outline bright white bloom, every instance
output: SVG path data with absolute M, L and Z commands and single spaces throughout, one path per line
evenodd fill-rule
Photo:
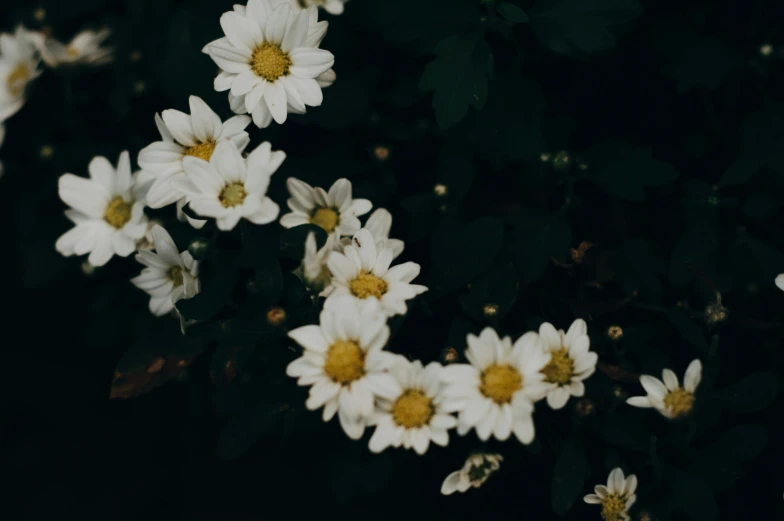
M 304 281 L 312 290 L 320 292 L 329 286 L 331 281 L 331 275 L 327 267 L 327 261 L 331 252 L 336 251 L 342 251 L 342 245 L 335 235 L 330 235 L 322 248 L 318 249 L 315 235 L 312 231 L 306 238 L 304 251 L 304 255 L 301 266 L 301 274 Z
M 270 179 L 285 159 L 286 155 L 281 151 L 272 152 L 270 142 L 264 142 L 244 159 L 232 141 L 225 140 L 218 143 L 209 161 L 190 156 L 182 160 L 187 180 L 176 180 L 172 181 L 175 188 L 183 192 L 188 198 L 190 207 L 199 215 L 216 218 L 216 223 L 219 229 L 225 231 L 232 230 L 242 217 L 255 224 L 268 224 L 277 218 L 280 208 L 266 194 Z
M 551 387 L 547 394 L 547 403 L 553 409 L 561 409 L 567 402 L 570 396 L 580 397 L 584 395 L 585 389 L 583 381 L 594 373 L 599 356 L 594 352 L 589 351 L 590 340 L 587 334 L 587 326 L 584 320 L 578 319 L 572 323 L 567 333 L 562 330 L 556 330 L 552 324 L 545 322 L 540 327 L 539 333 L 544 347 L 551 354 L 551 359 L 547 366 L 542 370 L 546 381 Z
M 404 251 L 404 241 L 396 239 L 390 239 L 389 236 L 392 224 L 392 216 L 390 212 L 383 208 L 378 208 L 369 216 L 364 227 L 369 230 L 377 241 L 382 242 L 382 247 L 390 247 L 393 251 L 393 259 L 398 257 Z
M 321 187 L 312 187 L 306 183 L 290 176 L 287 180 L 287 187 L 291 197 L 287 200 L 287 204 L 291 211 L 281 217 L 280 224 L 285 228 L 290 228 L 304 224 L 310 223 L 321 227 L 330 235 L 334 234 L 338 236 L 348 235 L 352 236 L 360 230 L 361 224 L 358 217 L 367 213 L 372 207 L 372 203 L 366 199 L 352 199 L 352 183 L 346 179 L 338 179 L 326 193 Z
M 99 31 L 85 30 L 79 33 L 67 45 L 53 38 L 40 38 L 37 43 L 42 58 L 45 63 L 52 67 L 77 64 L 102 65 L 112 61 L 113 48 L 102 48 L 101 44 L 112 33 L 108 28 Z
M 376 409 L 370 423 L 377 426 L 369 444 L 370 451 L 378 453 L 390 446 L 413 449 L 420 455 L 426 452 L 431 441 L 441 446 L 447 446 L 449 439 L 447 431 L 457 425 L 455 417 L 442 411 L 442 385 L 440 377 L 443 368 L 438 362 L 433 362 L 424 367 L 420 361 L 411 362 L 402 356 L 398 356 L 395 365 L 388 370 L 400 386 L 400 392 L 389 399 L 379 398 L 376 403 Z
M 175 243 L 167 231 L 159 225 L 155 225 L 152 229 L 152 236 L 155 252 L 141 249 L 136 256 L 136 260 L 147 267 L 143 269 L 141 274 L 131 280 L 134 285 L 151 295 L 149 307 L 152 313 L 159 317 L 170 312 L 177 301 L 195 296 L 200 291 L 198 276 L 198 264 L 188 251 L 179 252 Z
M 279 0 L 277 1 L 289 2 L 292 6 L 294 8 L 299 10 L 306 9 L 311 6 L 321 7 L 330 14 L 337 15 L 342 14 L 344 10 L 344 4 L 349 0 Z
M 25 91 L 28 83 L 39 76 L 41 72 L 39 69 L 40 59 L 35 43 L 36 35 L 19 26 L 14 34 L 4 33 L 0 35 L 0 123 L 17 112 L 23 105 L 25 101 Z
M 606 521 L 629 521 L 630 517 L 628 513 L 629 510 L 636 500 L 635 492 L 637 487 L 637 479 L 635 475 L 631 475 L 627 478 L 624 478 L 624 474 L 621 468 L 616 468 L 611 471 L 608 478 L 607 485 L 597 485 L 594 489 L 596 494 L 591 494 L 584 496 L 584 502 L 591 504 L 598 504 L 602 505 L 601 516 Z
M 451 412 L 458 412 L 458 434 L 463 435 L 474 427 L 479 438 L 484 442 L 492 436 L 501 441 L 508 439 L 513 432 L 520 442 L 528 445 L 533 441 L 535 433 L 533 420 L 534 402 L 543 398 L 550 386 L 544 382 L 541 371 L 550 361 L 549 353 L 543 349 L 539 336 L 533 332 L 526 333 L 513 344 L 509 337 L 500 338 L 494 329 L 487 327 L 477 336 L 468 334 L 466 356 L 470 364 L 453 364 L 446 367 L 442 373 L 442 380 L 446 383 L 444 409 Z
M 780 274 L 776 277 L 775 282 L 776 286 L 780 289 L 784 291 L 784 274 Z
M 226 36 L 207 45 L 204 50 L 222 70 L 215 80 L 215 90 L 230 91 L 230 99 L 233 109 L 252 114 L 254 123 L 261 128 L 268 127 L 273 119 L 280 124 L 285 123 L 288 112 L 304 114 L 307 106 L 319 106 L 323 99 L 321 88 L 334 81 L 335 74 L 331 70 L 335 57 L 329 52 L 318 48 L 326 32 L 326 22 L 318 22 L 317 8 L 313 7 L 303 12 L 294 11 L 288 2 L 279 3 L 268 0 L 249 0 L 246 8 L 224 13 L 221 19 L 221 25 Z
M 689 414 L 693 408 L 695 398 L 694 394 L 700 382 L 702 374 L 702 366 L 700 360 L 694 359 L 687 368 L 684 377 L 684 388 L 680 387 L 678 378 L 672 370 L 664 368 L 661 380 L 649 375 L 640 375 L 640 383 L 648 394 L 645 396 L 627 398 L 627 404 L 637 407 L 648 408 L 652 407 L 669 419 L 675 419 Z
M 232 141 L 240 152 L 244 151 L 250 140 L 245 128 L 250 124 L 250 118 L 246 116 L 235 116 L 224 122 L 200 97 L 190 96 L 189 101 L 191 115 L 172 109 L 163 111 L 162 117 L 156 114 L 155 120 L 163 141 L 154 142 L 139 153 L 138 161 L 141 168 L 152 175 L 154 180 L 148 194 L 148 205 L 152 208 L 159 208 L 183 200 L 183 194 L 171 185 L 173 180 L 182 180 L 186 178 L 183 167 L 184 157 L 195 157 L 209 162 L 218 142 L 225 140 Z
M 500 454 L 487 454 L 481 453 L 470 456 L 466 461 L 463 468 L 448 475 L 442 484 L 441 493 L 445 495 L 450 495 L 456 491 L 462 493 L 466 492 L 470 488 L 479 488 L 496 471 L 500 468 L 500 462 L 504 460 Z
M 420 266 L 412 261 L 390 267 L 394 254 L 392 249 L 377 242 L 368 230 L 362 229 L 354 237 L 351 244 L 344 247 L 343 252 L 331 252 L 326 263 L 332 275 L 331 285 L 328 290 L 330 297 L 348 295 L 360 300 L 375 299 L 379 300 L 383 309 L 388 315 L 405 314 L 408 310 L 405 302 L 427 291 L 428 287 L 409 283 L 420 274 Z
M 289 332 L 289 336 L 304 348 L 302 356 L 288 365 L 287 375 L 298 378 L 298 385 L 311 387 L 306 406 L 309 410 L 317 410 L 323 406 L 323 420 L 328 421 L 337 413 L 343 429 L 350 438 L 357 439 L 361 437 L 374 410 L 374 402 L 376 398 L 392 399 L 401 393 L 399 383 L 386 371 L 396 362 L 396 356 L 383 350 L 390 336 L 390 331 L 386 323 L 386 317 L 376 301 L 371 300 L 361 301 L 343 297 L 326 305 L 320 316 L 320 325 L 304 326 Z
M 122 152 L 116 170 L 105 157 L 95 157 L 88 166 L 90 178 L 88 179 L 69 174 L 62 175 L 59 180 L 59 194 L 61 199 L 72 208 L 64 213 L 76 226 L 57 239 L 56 250 L 65 256 L 90 254 L 87 261 L 94 266 L 104 266 L 114 254 L 125 258 L 136 250 L 137 241 L 143 238 L 147 229 L 147 219 L 143 212 L 145 196 L 143 187 L 137 182 L 137 175 L 132 175 L 129 152 Z

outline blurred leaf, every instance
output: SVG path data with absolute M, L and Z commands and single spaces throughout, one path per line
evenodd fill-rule
M 663 289 L 661 279 L 665 271 L 665 261 L 653 253 L 655 245 L 641 239 L 632 239 L 624 243 L 623 247 L 617 251 L 613 261 L 613 267 L 615 278 L 629 295 L 638 290 L 643 299 L 650 300 L 656 302 L 660 300 Z
M 754 459 L 764 450 L 769 438 L 768 430 L 761 425 L 748 424 L 734 427 L 714 443 L 707 447 L 700 455 L 704 459 L 717 461 L 721 460 L 730 463 L 745 463 Z
M 684 340 L 702 352 L 707 349 L 707 343 L 704 334 L 703 327 L 693 319 L 689 311 L 682 308 L 674 307 L 667 310 L 667 315 L 671 322 L 676 328 Z
M 687 515 L 694 521 L 715 521 L 718 516 L 718 508 L 712 492 L 701 478 L 685 471 L 674 467 L 666 467 L 666 475 L 671 485 L 672 492 Z
M 261 404 L 257 409 L 250 408 L 242 414 L 234 415 L 221 431 L 217 444 L 217 458 L 222 461 L 231 461 L 244 455 L 258 440 L 262 435 L 276 424 L 277 410 Z
M 509 2 L 503 2 L 497 6 L 498 13 L 506 19 L 515 23 L 525 23 L 529 21 L 529 18 L 523 9 L 516 5 Z
M 704 274 L 711 275 L 716 272 L 716 268 L 718 245 L 718 216 L 715 208 L 703 208 L 688 212 L 684 233 L 671 252 L 670 259 L 669 275 L 672 283 L 677 286 L 682 286 L 695 278 L 695 276 Z
M 700 35 L 698 41 L 693 44 L 680 49 L 673 57 L 675 61 L 662 67 L 662 73 L 676 80 L 676 88 L 678 93 L 684 93 L 696 87 L 704 87 L 710 89 L 715 89 L 721 85 L 732 71 L 743 64 L 740 54 L 722 42 L 709 36 Z
M 569 511 L 576 500 L 583 495 L 584 482 L 590 471 L 588 461 L 584 451 L 582 443 L 579 438 L 573 436 L 563 445 L 554 466 L 551 490 L 551 503 L 556 514 L 563 517 Z
M 763 410 L 775 401 L 778 390 L 778 374 L 772 371 L 762 371 L 744 378 L 722 390 L 722 395 L 725 408 L 734 412 L 755 413 Z
M 168 349 L 157 353 L 155 346 L 143 345 L 138 345 L 128 350 L 118 364 L 111 386 L 110 399 L 120 398 L 125 399 L 135 397 L 148 392 L 179 376 L 201 352 L 204 343 L 197 339 L 181 342 L 181 348 Z
M 186 318 L 196 320 L 206 320 L 212 318 L 229 302 L 236 283 L 239 269 L 243 263 L 241 252 L 233 251 L 212 251 L 209 259 L 201 263 L 200 271 L 201 292 L 193 298 L 177 302 L 176 308 Z
M 327 232 L 322 228 L 314 224 L 304 224 L 287 229 L 281 233 L 280 240 L 280 252 L 281 256 L 297 261 L 301 261 L 304 256 L 304 248 L 307 237 L 310 233 L 314 233 L 316 238 L 317 248 L 323 247 L 327 239 Z
M 518 288 L 517 276 L 510 263 L 505 265 L 495 266 L 470 284 L 469 294 L 461 296 L 460 303 L 462 308 L 469 316 L 480 323 L 486 321 L 495 326 L 499 324 L 510 310 L 516 300 Z M 495 312 L 489 313 L 485 312 L 485 305 L 492 305 Z
M 782 202 L 781 198 L 769 192 L 764 192 L 749 195 L 745 200 L 741 206 L 741 212 L 745 215 L 759 221 L 763 221 L 771 217 L 781 208 Z
M 524 282 L 529 283 L 534 281 L 544 272 L 552 257 L 562 261 L 566 256 L 571 239 L 571 232 L 569 223 L 563 210 L 549 213 L 541 212 L 529 212 L 514 221 L 515 229 L 512 233 L 510 243 L 515 267 Z

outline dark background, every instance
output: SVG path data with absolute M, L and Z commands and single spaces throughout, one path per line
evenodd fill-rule
M 35 20 L 36 3 L 7 0 L 0 11 L 0 28 L 10 31 L 18 22 L 66 40 L 84 27 L 111 27 L 116 61 L 104 67 L 48 70 L 30 88 L 26 107 L 6 123 L 7 135 L 0 153 L 6 172 L 0 180 L 0 219 L 5 233 L 2 377 L 0 381 L 0 471 L 4 519 L 47 519 L 74 514 L 84 519 L 304 519 L 309 517 L 447 519 L 505 516 L 535 520 L 554 520 L 553 474 L 580 475 L 566 519 L 599 519 L 599 510 L 580 499 L 618 463 L 641 479 L 635 520 L 645 511 L 654 519 L 782 519 L 781 401 L 770 398 L 781 379 L 784 296 L 772 283 L 784 267 L 780 234 L 784 157 L 784 11 L 772 1 L 642 2 L 644 13 L 609 25 L 614 44 L 587 52 L 579 47 L 560 54 L 524 23 L 489 31 L 485 39 L 494 57 L 486 105 L 448 130 L 440 130 L 429 95 L 417 86 L 439 40 L 469 31 L 494 9 L 469 0 L 376 2 L 352 0 L 341 17 L 328 16 L 331 30 L 322 46 L 335 54 L 338 80 L 325 94 L 324 106 L 265 130 L 249 127 L 253 146 L 266 139 L 287 152 L 288 160 L 275 176 L 270 195 L 283 205 L 286 177 L 295 176 L 324 187 L 344 175 L 354 181 L 355 193 L 394 213 L 393 236 L 406 240 L 404 259 L 420 262 L 431 292 L 395 323 L 391 349 L 430 362 L 488 323 L 515 337 L 545 320 L 565 329 L 577 315 L 588 320 L 592 343 L 606 367 L 589 380 L 588 397 L 596 407 L 587 418 L 576 413 L 573 400 L 558 415 L 538 405 L 536 444 L 526 449 L 513 440 L 485 445 L 507 459 L 483 488 L 448 498 L 439 495 L 441 480 L 482 444 L 472 434 L 420 456 L 401 450 L 371 456 L 364 442 L 350 442 L 337 426 L 304 409 L 305 392 L 281 375 L 294 355 L 279 336 L 264 342 L 209 337 L 201 357 L 164 386 L 131 399 L 108 399 L 116 366 L 128 349 L 154 350 L 181 341 L 177 320 L 149 316 L 146 296 L 127 281 L 141 269 L 132 259 L 113 259 L 108 266 L 86 276 L 80 259 L 59 257 L 53 243 L 68 227 L 57 193 L 57 177 L 68 171 L 84 176 L 91 157 L 102 154 L 114 162 L 125 148 L 133 155 L 158 137 L 152 115 L 167 108 L 186 110 L 188 95 L 201 95 L 224 119 L 231 114 L 224 94 L 211 90 L 216 67 L 200 48 L 221 35 L 219 17 L 233 3 L 213 0 L 42 1 L 44 20 Z M 706 368 L 695 422 L 671 425 L 652 411 L 629 410 L 618 397 L 642 393 L 635 375 L 672 367 L 680 377 L 691 359 L 701 357 Z M 239 351 L 255 361 L 237 374 L 214 370 Z M 729 317 L 716 323 L 703 313 L 718 291 Z M 585 455 L 573 469 L 563 454 L 568 439 L 579 439 Z M 580 263 L 568 254 L 584 240 L 595 245 Z M 603 332 L 613 323 L 624 326 L 624 340 L 613 343 Z M 625 187 L 629 175 L 652 187 L 641 194 Z M 480 310 L 488 302 L 500 304 L 499 316 L 488 318 Z M 176 227 L 172 208 L 150 213 Z M 563 149 L 571 160 L 562 168 L 551 159 Z M 432 194 L 436 182 L 451 187 L 446 198 Z M 253 320 L 264 322 L 264 310 L 248 308 Z M 379 160 L 377 146 L 389 148 L 389 159 Z M 546 2 L 516 2 L 527 11 Z M 614 167 L 607 153 L 629 159 Z M 768 57 L 758 51 L 767 42 L 774 48 Z

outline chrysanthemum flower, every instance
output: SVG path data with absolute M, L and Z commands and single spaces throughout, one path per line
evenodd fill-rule
M 65 256 L 89 254 L 88 261 L 92 266 L 104 266 L 114 254 L 125 258 L 136 250 L 137 241 L 144 237 L 147 227 L 147 219 L 144 214 L 144 188 L 136 182 L 138 175 L 132 175 L 129 152 L 122 152 L 116 170 L 105 157 L 95 157 L 88 167 L 90 178 L 86 179 L 72 174 L 65 174 L 59 178 L 59 194 L 61 199 L 72 208 L 64 213 L 76 225 L 57 240 L 56 250 Z
M 366 199 L 353 199 L 351 182 L 346 179 L 340 179 L 334 183 L 327 193 L 320 187 L 312 187 L 306 183 L 290 176 L 287 180 L 287 187 L 291 197 L 286 201 L 291 212 L 282 216 L 280 222 L 283 227 L 290 228 L 304 224 L 310 223 L 321 227 L 330 235 L 342 236 L 347 235 L 352 236 L 360 230 L 361 224 L 358 217 L 367 213 L 372 207 L 372 203 Z
M 398 257 L 404 251 L 404 241 L 397 239 L 393 239 L 389 238 L 392 224 L 392 216 L 390 212 L 383 208 L 378 208 L 369 216 L 364 227 L 370 231 L 377 242 L 381 242 L 381 247 L 388 247 L 392 249 L 393 253 L 393 259 Z
M 447 386 L 444 391 L 444 410 L 458 413 L 458 433 L 462 435 L 474 427 L 479 438 L 484 442 L 492 435 L 503 442 L 513 433 L 521 443 L 528 444 L 533 441 L 535 433 L 533 420 L 534 402 L 543 398 L 550 386 L 544 382 L 541 371 L 549 363 L 549 354 L 543 349 L 539 336 L 532 332 L 524 334 L 513 345 L 509 337 L 502 338 L 490 327 L 484 329 L 478 337 L 470 334 L 467 338 L 468 348 L 465 353 L 469 364 L 453 364 L 446 367 L 442 373 L 442 379 Z
M 218 143 L 209 161 L 193 156 L 184 157 L 183 165 L 187 180 L 172 180 L 173 186 L 187 196 L 193 211 L 202 216 L 216 218 L 216 223 L 219 229 L 225 231 L 232 230 L 243 217 L 255 224 L 266 224 L 276 220 L 280 208 L 266 194 L 270 179 L 285 159 L 285 153 L 281 151 L 272 152 L 270 143 L 264 142 L 245 159 L 231 140 L 223 140 Z
M 301 266 L 301 274 L 304 281 L 308 287 L 317 292 L 320 292 L 329 286 L 331 281 L 331 275 L 327 267 L 327 261 L 331 252 L 338 250 L 342 251 L 342 246 L 336 235 L 330 235 L 322 248 L 318 250 L 315 234 L 311 232 L 308 235 L 305 242 L 304 255 Z
M 469 488 L 478 488 L 482 486 L 492 474 L 500 468 L 500 464 L 503 458 L 500 454 L 479 453 L 471 455 L 460 470 L 450 473 L 442 484 L 441 493 L 445 495 L 450 495 L 456 491 L 462 493 L 466 492 Z
M 143 269 L 141 274 L 131 280 L 134 285 L 151 295 L 149 307 L 151 312 L 157 316 L 161 316 L 170 312 L 178 300 L 191 298 L 199 292 L 198 263 L 188 251 L 179 252 L 175 243 L 167 231 L 159 225 L 154 225 L 151 232 L 155 252 L 141 249 L 136 256 L 136 260 L 147 267 Z
M 637 407 L 648 408 L 652 407 L 668 419 L 675 419 L 688 415 L 693 410 L 695 398 L 694 394 L 700 382 L 702 373 L 702 366 L 700 360 L 694 359 L 687 368 L 684 377 L 684 388 L 680 387 L 678 378 L 672 370 L 664 368 L 661 380 L 649 375 L 640 375 L 640 382 L 647 393 L 647 396 L 632 397 L 627 400 L 628 404 Z
M 221 18 L 221 25 L 226 36 L 207 45 L 204 50 L 222 70 L 214 82 L 216 91 L 230 91 L 233 97 L 232 106 L 237 110 L 241 106 L 236 98 L 241 98 L 246 113 L 252 114 L 254 123 L 261 128 L 267 127 L 273 119 L 281 125 L 287 118 L 287 112 L 304 113 L 307 106 L 319 106 L 323 101 L 320 82 L 332 82 L 335 76 L 330 70 L 335 58 L 330 52 L 317 48 L 326 30 L 325 26 L 317 26 L 317 11 L 315 7 L 303 12 L 295 12 L 288 3 L 277 4 L 268 0 L 249 0 L 246 8 L 225 13 Z
M 427 287 L 410 282 L 420 274 L 420 266 L 412 261 L 390 267 L 394 254 L 391 248 L 381 246 L 367 229 L 362 229 L 354 237 L 351 244 L 344 247 L 343 252 L 331 252 L 327 264 L 332 276 L 331 286 L 328 290 L 330 297 L 348 295 L 360 300 L 371 299 L 378 299 L 387 315 L 403 314 L 407 313 L 407 301 L 426 291 Z
M 392 399 L 400 394 L 400 385 L 387 371 L 395 362 L 397 356 L 383 350 L 389 338 L 390 332 L 386 319 L 377 302 L 370 300 L 365 301 L 343 298 L 326 304 L 320 316 L 320 324 L 300 327 L 289 332 L 289 336 L 304 348 L 302 356 L 288 365 L 287 375 L 298 378 L 298 385 L 311 387 L 306 406 L 310 411 L 323 407 L 323 420 L 328 421 L 337 413 L 343 429 L 350 438 L 357 439 L 361 437 L 374 410 L 374 402 L 376 398 Z
M 40 58 L 35 44 L 36 38 L 34 34 L 20 26 L 14 34 L 4 33 L 0 35 L 0 121 L 7 119 L 17 112 L 23 105 L 25 101 L 25 90 L 30 81 L 38 77 L 41 72 L 39 68 Z
M 457 422 L 454 416 L 443 411 L 441 407 L 442 398 L 441 393 L 442 385 L 440 377 L 443 368 L 438 362 L 433 362 L 424 367 L 420 361 L 412 362 L 399 355 L 396 362 L 389 371 L 399 385 L 401 391 L 389 399 L 380 398 L 376 402 L 376 409 L 370 422 L 377 427 L 368 445 L 372 452 L 380 452 L 389 446 L 413 449 L 420 455 L 426 452 L 431 441 L 441 446 L 447 446 L 449 439 L 447 430 L 456 426 Z
M 160 208 L 183 199 L 183 193 L 172 186 L 172 181 L 177 179 L 182 180 L 186 178 L 183 167 L 184 157 L 194 157 L 209 161 L 218 143 L 224 140 L 232 141 L 240 152 L 244 151 L 250 140 L 245 128 L 250 124 L 250 118 L 246 116 L 235 116 L 225 122 L 199 97 L 192 95 L 189 99 L 191 114 L 189 115 L 177 110 L 165 110 L 161 116 L 156 114 L 155 120 L 163 141 L 154 142 L 139 153 L 138 161 L 141 168 L 152 175 L 153 182 L 148 193 L 148 205 L 152 208 Z
M 598 359 L 598 354 L 589 351 L 590 340 L 587 334 L 587 326 L 584 320 L 578 319 L 572 323 L 567 333 L 562 330 L 556 330 L 552 324 L 546 322 L 541 325 L 539 332 L 544 348 L 550 353 L 551 359 L 547 366 L 542 370 L 545 380 L 551 387 L 547 394 L 547 403 L 553 409 L 561 409 L 567 402 L 570 396 L 580 397 L 584 395 L 585 389 L 583 381 L 594 373 Z
M 112 33 L 108 28 L 99 31 L 85 30 L 78 33 L 67 45 L 53 38 L 40 38 L 38 47 L 44 62 L 51 67 L 57 67 L 61 65 L 72 65 L 76 64 L 101 65 L 111 62 L 113 58 L 113 48 L 101 48 L 102 42 Z
M 596 485 L 594 494 L 589 494 L 584 497 L 585 502 L 591 504 L 600 504 L 602 507 L 601 516 L 606 521 L 629 521 L 630 517 L 628 513 L 629 510 L 636 500 L 635 492 L 637 487 L 637 479 L 635 475 L 631 475 L 625 478 L 621 468 L 615 468 L 610 473 L 607 481 L 607 485 Z

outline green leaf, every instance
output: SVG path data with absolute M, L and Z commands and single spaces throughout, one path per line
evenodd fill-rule
M 763 410 L 775 401 L 778 390 L 778 378 L 777 373 L 770 371 L 762 371 L 746 377 L 722 390 L 722 395 L 725 408 L 734 412 L 756 413 Z
M 225 425 L 220 434 L 217 445 L 217 458 L 222 461 L 228 461 L 236 459 L 244 455 L 256 442 L 263 433 L 275 425 L 277 417 L 276 410 L 262 406 L 236 415 Z
M 694 521 L 715 521 L 718 516 L 718 508 L 713 493 L 704 481 L 699 477 L 680 469 L 673 467 L 666 467 L 666 476 L 672 487 L 673 494 L 686 514 Z
M 667 315 L 671 322 L 679 332 L 682 338 L 697 349 L 703 351 L 707 349 L 707 344 L 702 326 L 694 321 L 690 313 L 686 309 L 675 307 L 667 310 Z
M 571 229 L 564 211 L 557 211 L 552 213 L 538 212 L 528 212 L 514 222 L 516 228 L 512 234 L 510 242 L 512 250 L 512 257 L 516 270 L 524 282 L 529 283 L 539 278 L 545 270 L 551 257 L 561 260 L 566 256 L 571 239 Z
M 704 273 L 711 275 L 716 272 L 716 264 L 718 248 L 718 216 L 715 208 L 699 208 L 688 213 L 686 226 L 682 236 L 671 252 L 670 259 L 669 275 L 672 283 L 677 286 L 682 286 L 693 280 L 698 273 Z
M 703 459 L 739 464 L 751 461 L 761 454 L 768 442 L 769 438 L 768 430 L 763 425 L 748 424 L 734 427 L 715 442 L 706 448 L 699 456 Z
M 583 447 L 582 443 L 578 437 L 571 437 L 563 446 L 554 466 L 551 490 L 551 503 L 556 514 L 563 517 L 571 508 L 574 503 L 583 493 L 584 482 L 590 471 L 589 465 Z
M 280 237 L 280 256 L 297 261 L 301 261 L 304 256 L 304 248 L 307 237 L 310 233 L 314 233 L 316 237 L 317 248 L 321 248 L 326 243 L 327 237 L 326 231 L 321 227 L 314 224 L 304 224 L 285 230 Z
M 662 67 L 662 72 L 667 76 L 676 80 L 676 89 L 678 93 L 685 93 L 697 86 L 711 89 L 715 89 L 721 85 L 733 70 L 743 65 L 741 55 L 722 42 L 709 36 L 701 35 L 699 40 L 692 45 L 680 49 L 673 57 L 675 61 Z
M 605 50 L 614 46 L 616 42 L 610 28 L 628 23 L 641 15 L 643 9 L 637 0 L 539 0 L 530 12 L 530 24 L 541 44 L 548 46 L 552 51 L 562 54 L 569 54 L 576 51 L 590 53 Z
M 191 299 L 181 300 L 176 304 L 177 310 L 186 318 L 196 320 L 208 320 L 214 316 L 229 302 L 237 280 L 238 272 L 243 261 L 241 252 L 233 251 L 219 251 L 212 253 L 209 259 L 202 263 L 200 276 L 201 292 Z
M 607 194 L 634 201 L 642 201 L 646 197 L 645 188 L 670 183 L 678 177 L 679 173 L 669 164 L 653 158 L 651 147 L 637 147 L 620 140 L 612 139 L 584 151 L 584 155 L 589 161 L 589 169 L 583 173 L 584 178 L 597 183 Z
M 435 50 L 438 57 L 427 65 L 419 85 L 421 90 L 434 91 L 433 104 L 438 124 L 443 128 L 451 127 L 464 118 L 470 106 L 478 110 L 482 108 L 487 98 L 488 88 L 488 77 L 492 71 L 492 59 L 491 50 L 484 40 L 481 33 L 475 32 L 468 35 L 459 35 L 448 37 L 437 44 Z
M 723 187 L 728 186 L 745 184 L 756 172 L 761 166 L 761 162 L 753 158 L 749 159 L 741 158 L 732 163 L 725 172 L 719 181 L 719 186 Z
M 665 263 L 663 259 L 653 253 L 655 245 L 641 239 L 632 239 L 624 243 L 623 247 L 617 252 L 613 260 L 613 267 L 615 278 L 629 295 L 637 290 L 642 298 L 659 302 L 663 289 L 661 278 L 665 272 Z
M 486 321 L 495 326 L 499 324 L 510 310 L 516 301 L 518 288 L 517 276 L 511 265 L 505 265 L 495 266 L 472 283 L 468 294 L 461 297 L 460 302 L 462 308 L 470 317 L 480 323 Z M 485 314 L 485 306 L 489 304 L 494 305 L 496 310 L 494 314 Z
M 516 5 L 509 2 L 503 2 L 497 6 L 498 13 L 506 19 L 515 23 L 525 23 L 529 21 L 529 18 L 523 9 Z

